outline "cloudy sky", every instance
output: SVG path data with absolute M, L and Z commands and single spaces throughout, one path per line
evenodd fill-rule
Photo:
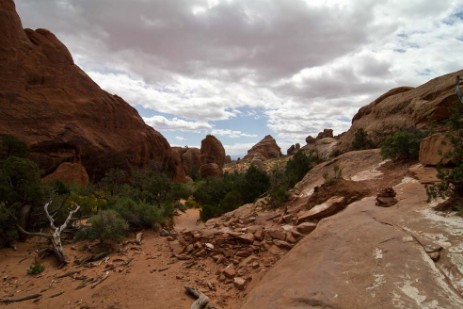
M 393 87 L 419 85 L 434 77 L 463 68 L 463 0 L 247 0 L 15 0 L 24 27 L 50 29 L 67 45 L 77 63 L 104 89 L 121 96 L 138 110 L 146 122 L 162 133 L 172 145 L 198 146 L 206 134 L 212 133 L 222 141 L 228 154 L 239 156 L 267 134 L 274 136 L 284 152 L 292 144 L 299 142 L 304 146 L 307 135 L 315 135 L 325 128 L 333 128 L 336 135 L 348 129 L 352 118 L 359 108 Z

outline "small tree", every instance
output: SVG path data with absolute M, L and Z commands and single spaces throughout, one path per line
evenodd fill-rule
M 417 130 L 410 130 L 408 131 L 400 131 L 396 132 L 392 135 L 387 137 L 382 141 L 381 146 L 381 153 L 384 158 L 389 158 L 395 161 L 412 161 L 418 159 L 420 142 L 424 135 L 423 133 Z
M 356 132 L 354 138 L 352 142 L 352 149 L 355 150 L 359 150 L 370 149 L 374 147 L 374 145 L 372 141 L 368 138 L 368 134 L 363 128 L 359 128 Z

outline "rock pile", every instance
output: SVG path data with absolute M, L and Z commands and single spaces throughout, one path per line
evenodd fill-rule
M 171 253 L 179 260 L 194 260 L 210 258 L 217 264 L 222 266 L 216 274 L 218 281 L 232 284 L 239 290 L 244 289 L 248 282 L 252 279 L 252 275 L 270 266 L 286 252 L 292 248 L 304 235 L 313 231 L 317 224 L 313 222 L 304 222 L 296 225 L 296 216 L 285 214 L 283 210 L 265 211 L 253 204 L 247 204 L 232 212 L 226 214 L 219 218 L 209 220 L 204 228 L 196 229 L 189 229 L 173 233 L 168 237 Z
M 384 189 L 377 195 L 376 200 L 376 205 L 378 206 L 385 207 L 389 207 L 394 205 L 398 202 L 396 198 L 395 199 L 396 193 L 393 188 L 389 187 Z

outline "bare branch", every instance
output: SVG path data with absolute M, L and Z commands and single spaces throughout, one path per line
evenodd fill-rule
M 23 233 L 30 236 L 35 236 L 44 237 L 48 239 L 51 239 L 52 237 L 52 235 L 50 235 L 42 233 L 34 232 L 29 232 L 23 229 L 23 227 L 18 224 L 17 223 L 17 228 Z
M 53 217 L 49 214 L 48 210 L 48 206 L 52 203 L 52 200 L 51 200 L 45 204 L 44 207 L 45 212 L 50 222 L 50 224 L 51 228 L 56 230 L 58 228 L 54 225 L 54 221 Z
M 68 216 L 64 223 L 60 227 L 58 231 L 59 231 L 59 234 L 66 228 L 70 221 L 73 215 L 80 209 L 80 205 L 76 204 L 78 203 L 73 202 L 74 205 L 76 205 L 76 208 L 74 210 L 70 211 Z

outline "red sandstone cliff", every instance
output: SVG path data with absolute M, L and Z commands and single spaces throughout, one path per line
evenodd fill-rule
M 175 175 L 175 168 L 169 143 L 161 134 L 145 124 L 135 109 L 118 96 L 110 94 L 103 90 L 75 64 L 69 51 L 50 31 L 43 29 L 23 29 L 12 0 L 1 0 L 0 5 L 0 134 L 11 134 L 27 143 L 31 150 L 31 155 L 46 175 L 52 173 L 62 162 L 78 162 L 84 166 L 92 180 L 97 179 L 110 167 L 117 167 L 125 169 L 146 167 L 154 165 Z

